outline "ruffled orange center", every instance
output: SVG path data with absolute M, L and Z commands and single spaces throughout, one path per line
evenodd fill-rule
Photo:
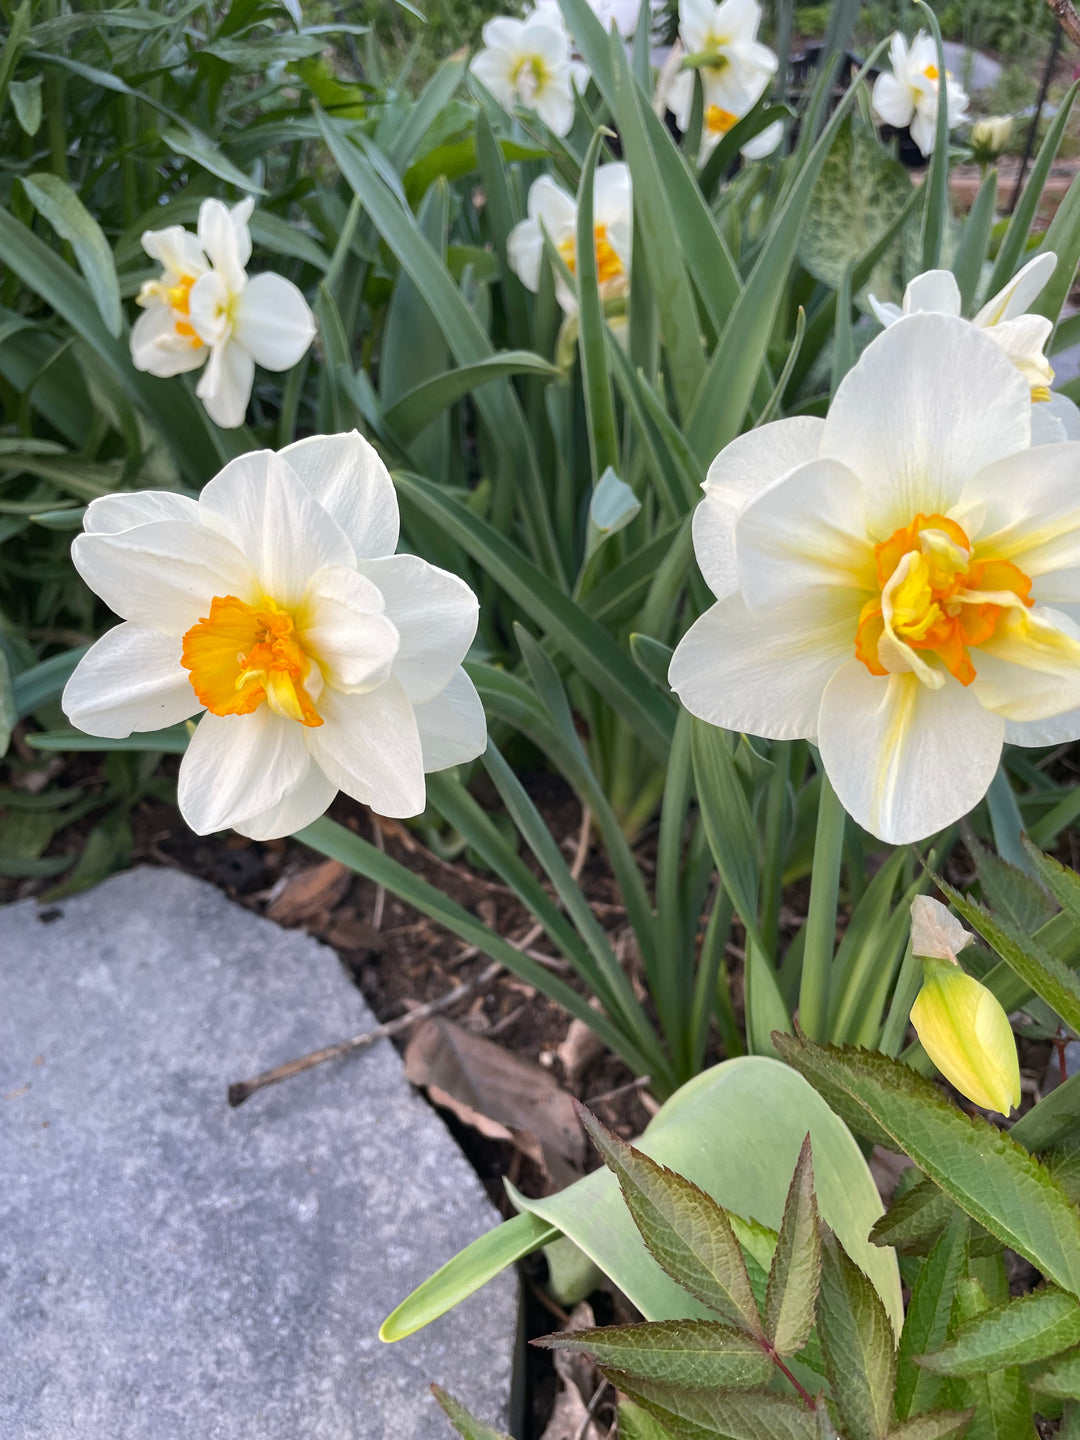
M 209 616 L 203 618 L 183 636 L 181 664 L 188 670 L 197 698 L 211 712 L 220 716 L 251 714 L 265 700 L 276 713 L 314 728 L 323 724 L 308 689 L 315 689 L 315 700 L 322 689 L 322 674 L 296 640 L 294 618 L 266 596 L 259 607 L 250 605 L 232 595 L 212 599 Z
M 1019 606 L 1032 607 L 1031 580 L 1012 562 L 991 557 L 975 559 L 969 538 L 959 524 L 940 514 L 919 515 L 907 526 L 900 528 L 875 548 L 880 598 L 867 602 L 861 612 L 855 640 L 855 654 L 872 674 L 882 676 L 898 670 L 913 669 L 930 684 L 945 670 L 967 687 L 977 675 L 969 650 L 990 641 L 1003 617 Z
M 598 284 L 602 285 L 625 274 L 622 260 L 607 238 L 607 224 L 597 224 L 594 228 L 596 262 Z M 569 237 L 560 244 L 558 250 L 571 273 L 576 275 L 576 241 L 574 237 Z
M 713 134 L 726 135 L 737 122 L 739 117 L 733 113 L 714 104 L 710 104 L 705 111 L 705 124 L 708 131 Z

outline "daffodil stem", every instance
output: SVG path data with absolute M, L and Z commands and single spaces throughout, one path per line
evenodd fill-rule
M 825 1040 L 828 1026 L 830 975 L 833 958 L 841 862 L 846 815 L 826 775 L 822 769 L 809 907 L 806 930 L 799 1000 L 799 1024 L 804 1034 L 813 1040 Z

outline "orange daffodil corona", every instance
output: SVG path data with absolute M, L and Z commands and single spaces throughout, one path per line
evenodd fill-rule
M 83 580 L 124 620 L 92 646 L 68 682 L 62 704 L 73 725 L 90 734 L 116 738 L 169 726 L 202 712 L 180 767 L 178 800 L 186 822 L 200 835 L 229 827 L 258 840 L 288 835 L 320 816 L 340 789 L 386 816 L 416 815 L 425 807 L 425 774 L 475 758 L 486 746 L 485 718 L 477 695 L 461 664 L 477 629 L 477 600 L 465 582 L 410 554 L 397 555 L 398 509 L 391 479 L 369 443 L 353 433 L 301 440 L 279 452 L 252 452 L 232 461 L 195 499 L 163 491 L 115 494 L 92 501 L 71 553 Z
M 736 439 L 713 461 L 694 520 L 695 555 L 717 602 L 693 625 L 673 655 L 669 680 L 688 710 L 711 724 L 768 738 L 812 740 L 842 805 L 865 829 L 891 844 L 919 841 L 961 817 L 983 797 L 995 773 L 1004 741 L 1037 747 L 1080 736 L 1080 442 L 1033 445 L 1029 382 L 990 335 L 958 317 L 921 313 L 902 318 L 871 343 L 838 388 L 825 420 L 801 416 L 767 424 Z
M 131 352 L 136 369 L 167 377 L 206 366 L 195 391 L 213 420 L 224 429 L 242 425 L 252 389 L 255 363 L 273 371 L 285 371 L 300 361 L 316 333 L 312 312 L 297 287 L 281 276 L 267 272 L 249 278 L 245 270 L 252 248 L 248 224 L 254 203 L 250 198 L 231 208 L 212 198 L 201 203 L 196 236 L 178 226 L 142 234 L 143 250 L 163 266 L 161 276 L 144 284 L 137 299 L 143 310 L 131 333 Z

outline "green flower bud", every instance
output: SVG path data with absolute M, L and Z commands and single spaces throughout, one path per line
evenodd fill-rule
M 996 158 L 1004 152 L 1011 138 L 1013 127 L 1013 116 L 991 116 L 974 123 L 971 132 L 971 145 L 978 158 L 988 161 Z
M 1021 1102 L 1020 1079 L 1016 1045 L 1008 1018 L 1000 1003 L 984 985 L 964 972 L 954 960 L 932 957 L 924 959 L 924 984 L 912 1008 L 910 1015 L 924 1049 L 942 1074 L 961 1093 L 981 1107 L 1006 1114 Z

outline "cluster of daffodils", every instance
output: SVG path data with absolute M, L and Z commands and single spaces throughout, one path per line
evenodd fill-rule
M 1032 444 L 1043 444 L 1067 439 L 1080 441 L 1080 409 L 1066 396 L 1050 392 L 1055 374 L 1044 352 L 1053 330 L 1053 323 L 1044 316 L 1027 313 L 1026 307 L 1036 299 L 1055 271 L 1058 257 L 1052 252 L 1044 252 L 1027 263 L 1005 287 L 982 307 L 971 323 L 991 336 L 1028 382 L 1032 403 Z M 871 294 L 869 301 L 880 323 L 888 327 L 908 315 L 920 312 L 961 316 L 961 297 L 955 277 L 949 271 L 933 270 L 916 277 L 908 286 L 901 306 L 878 302 Z
M 959 819 L 983 797 L 998 767 L 1003 741 L 1036 747 L 1080 738 L 1080 442 L 1033 443 L 1031 385 L 990 331 L 951 315 L 920 312 L 903 316 L 872 342 L 838 388 L 826 418 L 795 417 L 767 424 L 736 439 L 713 461 L 693 523 L 696 559 L 718 602 L 693 625 L 673 655 L 669 680 L 689 710 L 709 723 L 769 738 L 813 740 L 843 807 L 867 830 L 891 844 L 920 840 Z
M 202 712 L 181 764 L 177 794 L 182 815 L 202 835 L 229 827 L 257 840 L 285 836 L 318 818 L 340 790 L 387 816 L 410 817 L 425 808 L 425 774 L 475 758 L 486 746 L 485 718 L 478 696 L 461 665 L 477 627 L 477 601 L 465 582 L 409 554 L 397 555 L 398 509 L 391 479 L 370 444 L 355 433 L 301 440 L 279 452 L 252 452 L 233 461 L 194 499 L 167 492 L 116 494 L 93 500 L 71 554 L 84 581 L 124 620 L 89 649 L 64 690 L 63 707 L 72 724 L 89 734 L 118 738 L 175 724 Z
M 546 175 L 533 183 L 528 196 L 527 218 L 515 226 L 507 238 L 508 263 L 527 289 L 535 293 L 539 289 L 544 260 L 545 233 L 572 276 L 576 274 L 578 205 L 575 199 Z M 598 286 L 602 301 L 609 302 L 625 297 L 629 289 L 632 235 L 632 194 L 629 168 L 620 162 L 599 167 L 594 178 L 594 237 Z M 565 315 L 577 315 L 578 299 L 560 267 L 555 274 L 555 294 Z
M 911 1019 L 924 1049 L 941 1073 L 966 1097 L 982 1107 L 1006 1115 L 1020 1104 L 1021 1094 L 1018 1057 L 1012 1030 L 1004 1009 L 988 989 L 963 971 L 957 957 L 973 938 L 945 906 L 930 897 L 920 896 L 912 903 L 912 954 L 923 960 L 924 984 L 911 1010 Z
M 316 334 L 313 314 L 297 287 L 282 277 L 268 272 L 249 278 L 245 270 L 252 248 L 248 224 L 254 203 L 250 198 L 231 208 L 212 198 L 200 206 L 197 235 L 175 226 L 142 234 L 142 245 L 147 254 L 164 268 L 157 279 L 144 283 L 137 299 L 144 311 L 132 329 L 131 350 L 135 368 L 165 377 L 205 367 L 196 391 L 213 421 L 225 429 L 242 425 L 253 385 L 255 363 L 275 372 L 289 369 L 301 359 Z
M 967 119 L 968 95 L 949 72 L 942 77 L 939 70 L 937 48 L 932 38 L 920 29 L 909 47 L 904 37 L 898 32 L 893 35 L 890 48 L 891 73 L 882 73 L 876 81 L 872 93 L 872 107 L 882 121 L 899 129 L 909 128 L 913 141 L 924 156 L 930 156 L 935 146 L 937 119 L 943 83 L 947 110 L 948 127 L 951 131 Z
M 572 41 L 555 0 L 546 0 L 523 19 L 501 16 L 488 21 L 482 32 L 483 47 L 471 61 L 471 73 L 508 111 L 518 105 L 534 111 L 553 134 L 565 137 L 573 125 L 576 92 L 584 89 L 589 74 L 584 64 L 572 58 Z
M 656 97 L 659 110 L 670 109 L 683 133 L 689 128 L 694 98 L 694 75 L 697 71 L 703 88 L 703 119 L 699 158 L 704 161 L 719 142 L 761 99 L 777 70 L 777 56 L 757 39 L 762 10 L 756 0 L 679 0 L 679 40 L 661 74 Z M 767 127 L 742 148 L 742 155 L 753 160 L 771 153 L 780 142 L 783 127 L 777 122 Z

